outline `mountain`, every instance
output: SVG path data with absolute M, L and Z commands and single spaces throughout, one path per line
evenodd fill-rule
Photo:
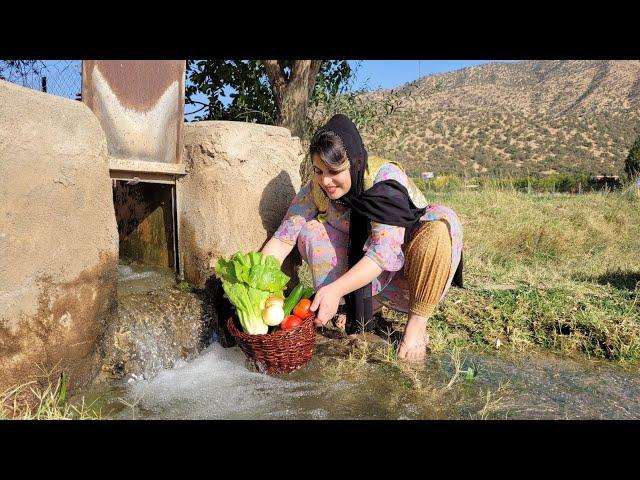
M 402 161 L 410 172 L 433 171 L 437 173 L 515 175 L 530 173 L 578 173 L 622 175 L 627 154 L 640 132 L 640 61 L 555 61 L 525 61 L 513 63 L 490 63 L 443 74 L 430 75 L 393 90 L 378 90 L 363 94 L 361 100 L 368 102 L 393 99 L 396 104 L 393 112 L 384 116 L 381 127 L 373 133 L 363 133 L 371 154 Z

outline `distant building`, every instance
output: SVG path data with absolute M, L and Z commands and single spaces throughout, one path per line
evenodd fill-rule
M 597 185 L 604 186 L 608 188 L 615 188 L 621 185 L 620 177 L 617 175 L 596 175 L 591 177 L 591 180 L 595 182 Z
M 434 173 L 432 172 L 422 172 L 421 175 L 421 179 L 425 181 L 427 181 L 434 178 Z
M 619 182 L 621 178 L 617 175 L 596 175 L 592 177 L 592 178 L 597 181 L 610 181 Z

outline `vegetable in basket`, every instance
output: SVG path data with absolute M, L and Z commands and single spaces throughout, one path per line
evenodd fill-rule
M 298 303 L 293 310 L 293 314 L 303 319 L 305 319 L 309 316 L 313 314 L 313 313 L 310 309 L 312 302 L 306 298 L 302 298 Z
M 270 301 L 268 299 L 262 314 L 262 318 L 265 324 L 269 326 L 276 326 L 280 324 L 283 320 L 285 316 L 281 303 L 267 303 Z
M 301 299 L 305 299 L 311 297 L 314 293 L 313 288 L 304 285 L 300 283 L 292 290 L 290 294 L 285 301 L 283 307 L 284 312 L 285 316 L 291 314 L 295 306 L 299 303 Z
M 295 315 L 289 315 L 281 322 L 280 327 L 284 330 L 289 329 L 299 325 L 303 322 L 303 319 Z
M 215 267 L 216 273 L 221 279 L 225 295 L 234 306 L 244 332 L 250 334 L 267 334 L 269 325 L 263 320 L 263 312 L 270 297 L 277 297 L 284 300 L 284 289 L 291 278 L 281 271 L 280 266 L 276 258 L 271 255 L 267 256 L 259 252 L 253 252 L 246 254 L 238 251 L 227 260 L 220 258 Z M 269 320 L 274 322 L 279 315 L 278 311 L 273 311 L 269 316 Z M 279 308 L 278 304 L 271 300 L 269 306 L 270 310 L 274 305 Z
M 314 313 L 310 311 L 311 301 L 307 297 L 311 296 L 314 292 L 312 288 L 306 287 L 303 290 L 303 298 L 297 303 L 293 309 L 293 314 L 288 315 L 280 324 L 281 329 L 286 330 L 298 326 L 308 317 Z

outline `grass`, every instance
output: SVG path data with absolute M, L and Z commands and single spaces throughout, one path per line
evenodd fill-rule
M 42 420 L 103 419 L 101 409 L 96 409 L 93 404 L 86 405 L 83 397 L 79 405 L 74 405 L 68 402 L 67 393 L 67 380 L 65 374 L 55 375 L 53 370 L 48 372 L 44 371 L 40 378 L 8 389 L 0 394 L 0 419 L 25 420 L 25 419 Z
M 428 195 L 431 202 L 446 204 L 458 212 L 465 228 L 465 289 L 452 289 L 445 302 L 430 323 L 433 350 L 442 350 L 459 343 L 516 351 L 540 347 L 571 355 L 577 354 L 626 362 L 640 359 L 640 200 L 631 191 L 590 193 L 579 195 L 531 195 L 511 189 L 495 188 L 476 192 L 460 191 Z
M 183 292 L 193 292 L 194 290 L 193 286 L 188 283 L 188 282 L 183 280 L 176 285 L 176 288 Z
M 443 192 L 425 192 L 430 202 L 448 205 L 459 214 L 464 227 L 465 289 L 452 288 L 441 306 L 429 322 L 430 346 L 432 353 L 438 354 L 471 347 L 484 350 L 520 353 L 538 349 L 546 349 L 560 354 L 612 360 L 624 364 L 633 364 L 640 359 L 640 199 L 634 190 L 589 192 L 580 195 L 528 194 L 507 185 L 496 185 L 473 191 L 460 189 Z M 397 362 L 397 347 L 389 333 L 386 348 L 375 353 L 379 361 Z M 396 331 L 403 332 L 406 316 L 384 308 L 383 314 Z M 347 361 L 362 364 L 364 357 L 374 355 L 366 349 Z M 308 270 L 302 266 L 300 276 L 308 280 Z
M 500 382 L 497 386 L 491 388 L 469 389 L 477 374 L 477 367 L 463 356 L 463 348 L 455 346 L 445 354 L 434 356 L 430 360 L 436 363 L 427 369 L 422 361 L 413 363 L 398 361 L 396 344 L 388 338 L 381 342 L 371 342 L 366 334 L 358 334 L 352 341 L 352 346 L 345 355 L 336 354 L 319 357 L 322 375 L 329 383 L 343 381 L 359 383 L 363 382 L 375 384 L 379 390 L 381 382 L 394 385 L 387 387 L 387 408 L 391 411 L 396 411 L 400 405 L 408 403 L 421 406 L 429 406 L 436 418 L 450 418 L 452 412 L 446 413 L 447 409 L 463 407 L 466 411 L 469 400 L 477 406 L 477 410 L 472 407 L 468 414 L 470 419 L 486 419 L 494 417 L 503 409 L 503 401 L 509 392 L 509 383 Z

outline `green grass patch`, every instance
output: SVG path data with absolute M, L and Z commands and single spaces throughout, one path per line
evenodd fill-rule
M 608 287 L 576 283 L 558 287 L 518 287 L 511 289 L 491 290 L 457 291 L 445 302 L 443 310 L 432 317 L 429 328 L 437 342 L 431 348 L 444 351 L 455 346 L 472 344 L 480 348 L 509 350 L 519 352 L 539 347 L 570 355 L 581 354 L 591 357 L 622 361 L 637 361 L 640 357 L 640 290 L 621 290 Z
M 628 191 L 604 191 L 575 195 L 529 194 L 510 188 L 495 187 L 472 191 L 452 190 L 439 192 L 425 191 L 429 201 L 450 206 L 459 214 L 464 227 L 465 289 L 452 288 L 440 310 L 436 311 L 429 324 L 432 352 L 445 352 L 453 348 L 473 346 L 478 348 L 518 352 L 542 348 L 568 355 L 579 355 L 632 363 L 640 359 L 640 198 Z M 401 330 L 406 316 L 386 311 Z

